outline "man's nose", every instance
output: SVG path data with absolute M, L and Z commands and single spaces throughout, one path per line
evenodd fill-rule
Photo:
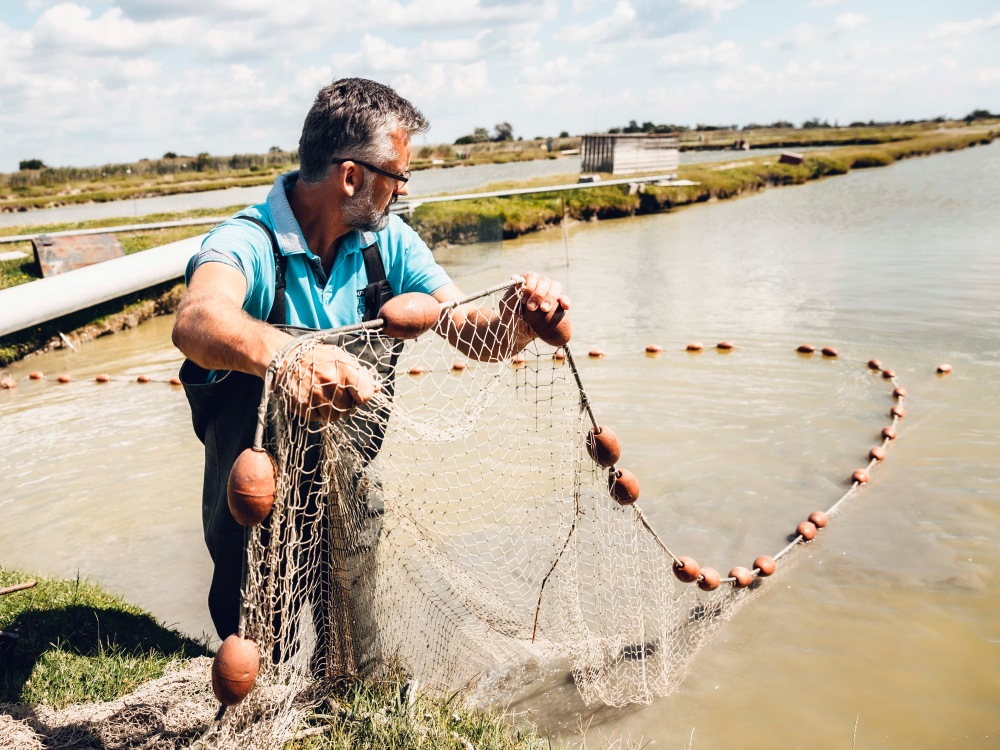
M 399 196 L 405 196 L 409 195 L 409 189 L 407 183 L 399 183 L 397 180 L 397 185 L 394 191 L 394 195 Z

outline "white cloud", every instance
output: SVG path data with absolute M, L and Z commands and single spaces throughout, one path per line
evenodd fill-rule
M 944 22 L 937 24 L 928 36 L 932 39 L 966 36 L 975 32 L 1000 28 L 1000 11 L 997 11 L 987 18 L 961 22 Z
M 813 8 L 819 8 L 830 7 L 843 1 L 841 0 L 811 0 L 808 5 L 808 7 Z
M 628 0 L 618 0 L 611 14 L 590 24 L 572 24 L 566 28 L 562 35 L 569 41 L 577 44 L 586 45 L 598 43 L 621 36 L 633 28 L 637 13 Z
M 984 68 L 977 71 L 976 76 L 979 82 L 985 85 L 991 85 L 1000 83 L 1000 67 L 994 67 L 992 68 Z
M 742 49 L 732 41 L 724 41 L 714 46 L 704 45 L 691 45 L 672 50 L 663 55 L 660 62 L 663 68 L 670 70 L 691 70 L 719 68 L 737 64 L 741 61 Z
M 765 40 L 760 44 L 766 49 L 794 49 L 814 44 L 819 39 L 819 31 L 808 23 L 803 22 L 794 27 L 777 39 L 769 40 Z
M 838 15 L 835 20 L 834 27 L 835 31 L 844 31 L 854 29 L 864 25 L 869 21 L 868 17 L 857 13 L 844 13 Z
M 140 24 L 125 17 L 121 8 L 111 6 L 101 16 L 94 17 L 91 9 L 68 1 L 49 8 L 41 15 L 32 32 L 35 49 L 51 54 L 117 55 L 142 55 L 159 48 L 178 46 L 190 38 L 191 24 L 185 21 L 169 21 Z

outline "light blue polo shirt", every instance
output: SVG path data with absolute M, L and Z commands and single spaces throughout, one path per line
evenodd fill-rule
M 318 329 L 336 328 L 361 322 L 365 312 L 363 291 L 368 282 L 361 249 L 377 243 L 389 284 L 395 294 L 418 292 L 429 294 L 452 282 L 447 273 L 436 263 L 430 250 L 415 232 L 397 216 L 391 216 L 387 227 L 377 233 L 353 231 L 342 239 L 328 279 L 319 260 L 309 249 L 288 201 L 288 194 L 299 175 L 294 170 L 277 178 L 265 202 L 239 211 L 234 216 L 246 215 L 258 218 L 273 229 L 286 262 L 285 283 L 287 322 L 292 325 Z M 185 277 L 188 282 L 196 269 L 205 262 L 221 262 L 243 272 L 248 284 L 242 308 L 253 317 L 266 321 L 274 299 L 275 267 L 270 240 L 260 227 L 251 222 L 231 219 L 212 229 L 188 264 Z

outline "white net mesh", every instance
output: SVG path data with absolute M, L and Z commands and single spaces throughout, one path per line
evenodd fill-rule
M 523 352 L 485 362 L 486 339 L 473 340 L 461 355 L 440 335 L 429 332 L 408 343 L 382 337 L 377 326 L 301 337 L 288 354 L 287 372 L 270 397 L 268 443 L 279 469 L 276 503 L 268 521 L 249 532 L 242 619 L 243 634 L 259 644 L 262 670 L 250 697 L 226 713 L 221 734 L 257 746 L 276 746 L 293 734 L 309 707 L 322 697 L 324 681 L 343 674 L 372 673 L 389 665 L 402 668 L 427 688 L 452 692 L 511 667 L 527 664 L 567 664 L 585 701 L 616 705 L 650 701 L 673 690 L 695 652 L 750 591 L 725 584 L 711 593 L 675 580 L 672 559 L 636 506 L 619 506 L 608 492 L 608 471 L 590 459 L 584 441 L 593 421 L 571 357 L 537 340 Z M 294 411 L 289 390 L 303 363 L 323 354 L 328 343 L 343 347 L 378 370 L 382 388 L 373 400 L 339 422 L 315 421 Z M 501 319 L 510 289 L 481 293 L 472 304 L 486 319 Z M 492 351 L 510 352 L 509 338 Z

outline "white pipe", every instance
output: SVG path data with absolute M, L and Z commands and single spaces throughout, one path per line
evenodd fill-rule
M 43 279 L 23 284 L 0 291 L 0 336 L 19 331 L 94 305 L 182 277 L 188 260 L 198 250 L 205 235 L 201 235 Z

